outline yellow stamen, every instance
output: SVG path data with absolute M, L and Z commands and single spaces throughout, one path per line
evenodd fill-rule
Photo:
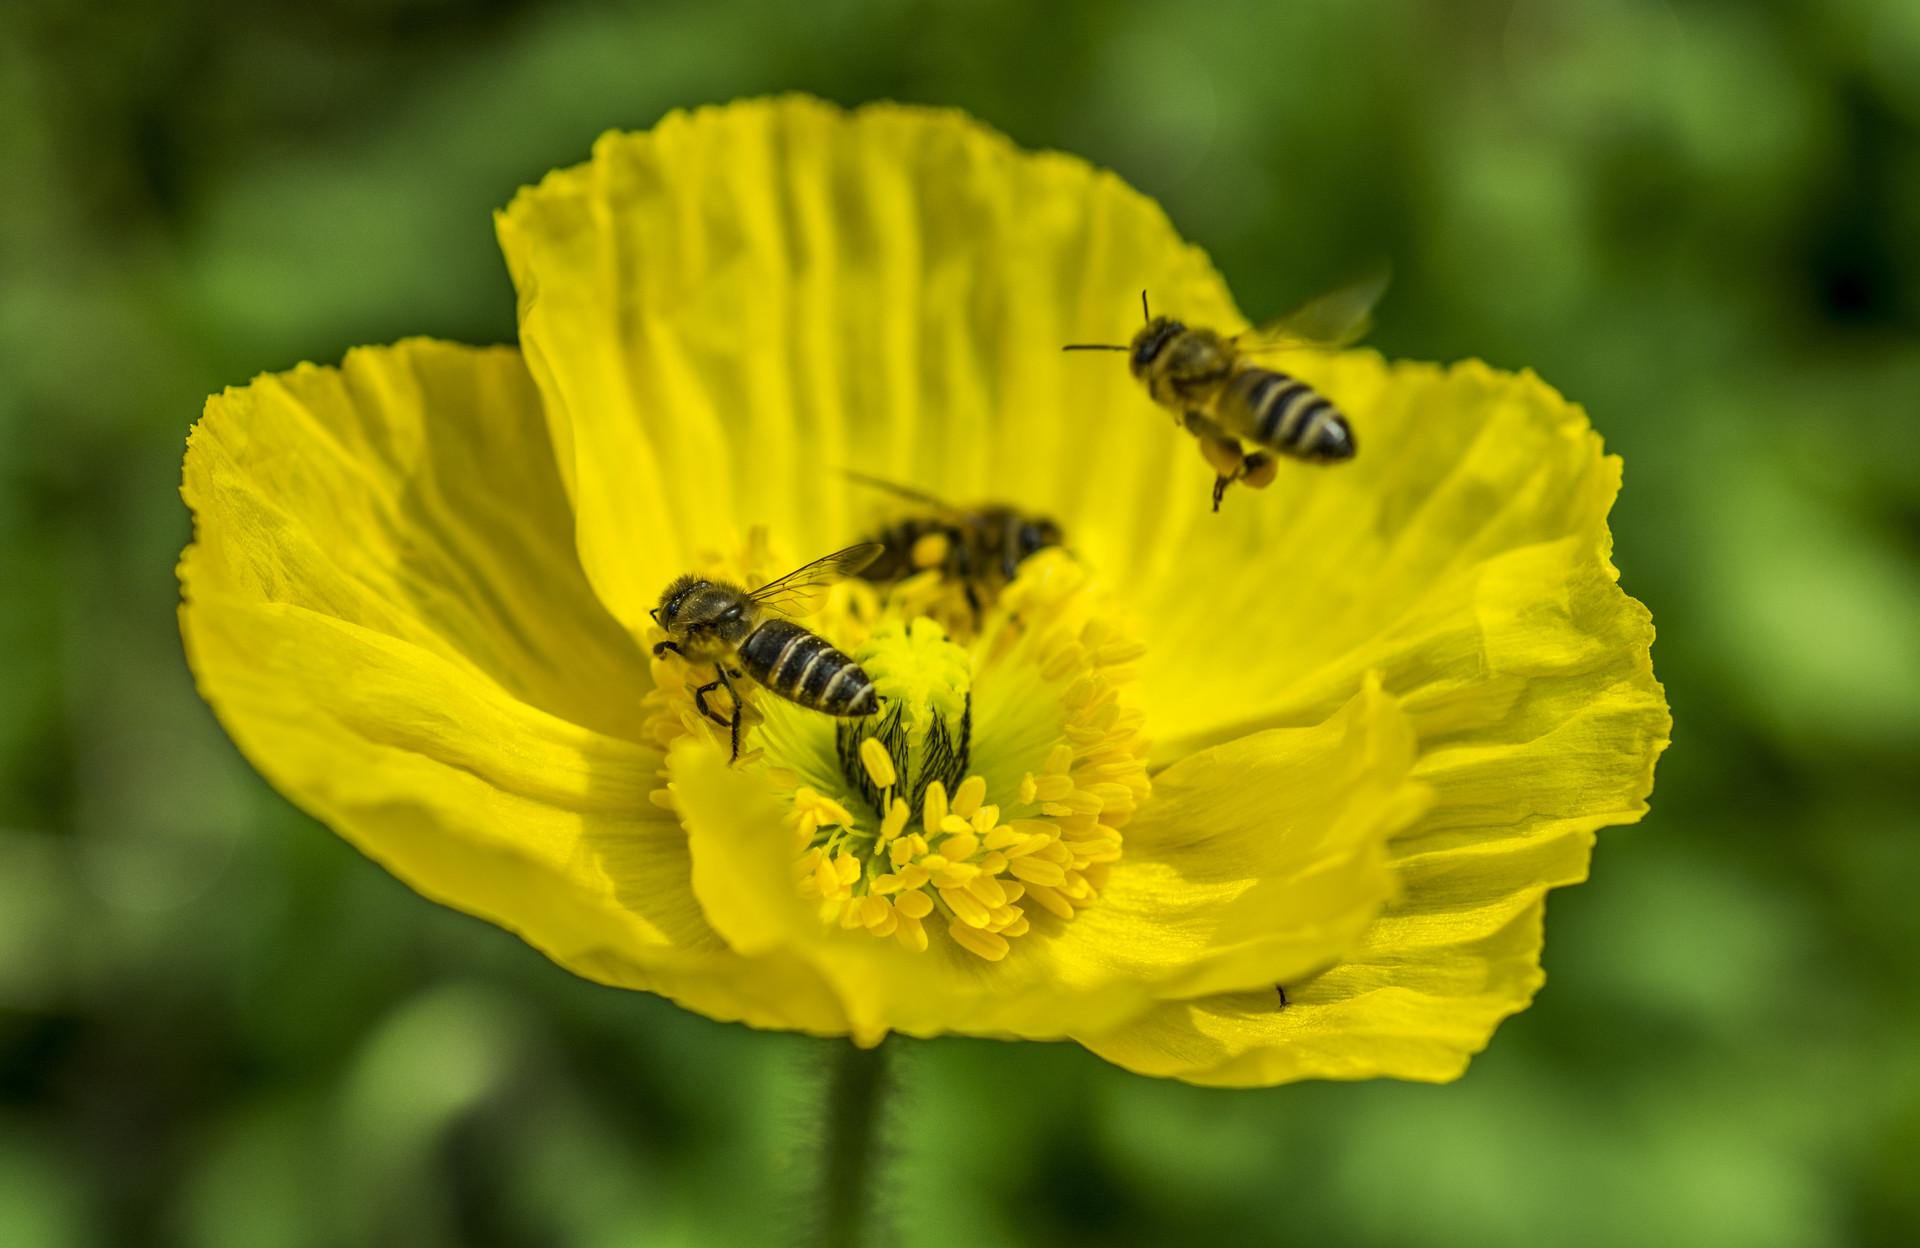
M 897 773 L 892 758 L 879 740 L 870 736 L 862 740 L 859 750 L 859 757 L 875 787 L 883 790 L 892 788 L 897 780 Z
M 977 636 L 963 649 L 931 618 L 911 614 L 917 599 L 904 588 L 857 587 L 813 624 L 852 652 L 883 697 L 881 714 L 838 724 L 765 698 L 767 775 L 791 793 L 796 885 L 828 925 L 852 939 L 891 939 L 912 953 L 943 939 L 990 963 L 1005 959 L 1015 938 L 1044 939 L 1097 899 L 1110 865 L 1125 852 L 1121 829 L 1149 792 L 1141 716 L 1120 698 L 1140 649 L 1126 632 L 1097 611 L 1084 570 L 1057 550 L 1034 558 L 980 615 Z M 846 789 L 822 781 L 821 759 L 837 759 Z M 677 689 L 666 687 L 661 710 L 687 711 Z M 910 579 L 938 584 L 941 574 L 930 571 Z M 937 911 L 945 936 L 928 931 Z

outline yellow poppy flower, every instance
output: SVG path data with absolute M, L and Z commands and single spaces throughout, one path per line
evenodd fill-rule
M 281 791 L 427 896 L 510 928 L 578 975 L 662 994 L 711 1017 L 875 1042 L 890 1031 L 1074 1039 L 1130 1070 L 1242 1086 L 1314 1076 L 1450 1079 L 1538 986 L 1544 891 L 1583 878 L 1595 829 L 1640 817 L 1670 720 L 1650 667 L 1648 613 L 1618 589 L 1606 521 L 1621 475 L 1581 413 L 1531 374 L 1388 363 L 1366 350 L 1286 360 L 1350 415 L 1361 454 L 1334 469 L 1286 463 L 1271 487 L 1209 512 L 1210 471 L 1113 357 L 1061 354 L 1063 342 L 1127 334 L 1144 286 L 1159 309 L 1231 332 L 1245 325 L 1220 279 L 1151 202 L 1073 157 L 1023 152 L 956 113 L 880 105 L 854 113 L 795 97 L 672 115 L 649 133 L 602 138 L 591 160 L 523 192 L 497 221 L 520 306 L 519 350 L 408 340 L 215 395 L 188 443 L 184 491 L 197 527 L 182 564 L 182 629 L 201 690 L 244 753 Z M 712 670 L 654 647 L 661 588 L 689 571 L 753 586 L 870 533 L 887 513 L 847 468 L 969 503 L 995 499 L 1060 521 L 1067 547 L 1031 557 L 977 612 L 959 607 L 939 575 L 835 586 L 806 625 L 856 658 L 884 699 L 884 714 L 840 721 L 752 690 L 742 694 L 743 758 L 692 699 Z

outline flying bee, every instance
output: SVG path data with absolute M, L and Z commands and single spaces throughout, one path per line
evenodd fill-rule
M 937 569 L 946 580 L 959 586 L 974 617 L 1016 576 L 1020 564 L 1040 551 L 1063 543 L 1061 526 L 1048 517 L 1026 513 L 1000 502 L 958 507 L 927 493 L 864 474 L 848 471 L 848 478 L 888 492 L 926 510 L 897 519 L 874 536 L 884 552 L 858 575 L 879 585 L 898 582 L 925 570 Z
M 1149 312 L 1144 291 L 1141 305 L 1147 322 L 1128 344 L 1071 344 L 1064 349 L 1128 351 L 1130 372 L 1155 402 L 1173 413 L 1176 422 L 1198 439 L 1202 454 L 1217 475 L 1211 500 L 1217 513 L 1226 488 L 1236 480 L 1263 489 L 1278 473 L 1276 454 L 1320 465 L 1351 459 L 1358 448 L 1350 424 L 1335 404 L 1298 377 L 1253 363 L 1249 356 L 1266 351 L 1305 347 L 1336 349 L 1360 338 L 1370 323 L 1370 312 L 1387 284 L 1383 272 L 1320 297 L 1259 330 L 1230 336 Z M 1242 438 L 1262 449 L 1247 453 Z
M 805 708 L 838 717 L 854 718 L 873 714 L 879 701 L 871 679 L 857 663 L 819 636 L 785 616 L 802 612 L 829 582 L 857 574 L 883 553 L 882 545 L 865 542 L 825 556 L 755 590 L 689 573 L 668 584 L 651 616 L 669 637 L 652 648 L 655 658 L 670 651 L 690 661 L 712 663 L 716 678 L 695 690 L 695 706 L 701 715 L 729 729 L 732 760 L 739 756 L 742 717 L 740 697 L 732 682 L 746 675 L 776 695 Z M 733 705 L 731 716 L 722 716 L 706 699 L 717 688 L 725 688 Z

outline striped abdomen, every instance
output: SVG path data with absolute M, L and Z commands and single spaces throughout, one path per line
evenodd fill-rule
M 1282 372 L 1249 366 L 1238 372 L 1227 384 L 1219 401 L 1219 422 L 1231 432 L 1279 453 L 1316 463 L 1351 459 L 1357 449 L 1350 425 L 1336 407 L 1305 382 Z
M 878 708 L 874 690 L 868 675 L 850 658 L 813 633 L 789 620 L 774 618 L 762 622 L 739 647 L 739 660 L 750 676 L 773 693 L 807 708 L 838 716 L 855 717 L 871 714 Z

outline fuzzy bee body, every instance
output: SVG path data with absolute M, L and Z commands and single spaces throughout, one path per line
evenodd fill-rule
M 741 644 L 737 653 L 742 669 L 768 690 L 805 708 L 840 717 L 858 717 L 872 714 L 877 708 L 875 689 L 869 676 L 854 660 L 799 624 L 783 618 L 769 618 L 760 623 Z
M 754 591 L 726 582 L 687 574 L 663 590 L 659 605 L 650 614 L 668 637 L 654 647 L 655 656 L 673 652 L 690 661 L 712 663 L 716 678 L 695 690 L 696 710 L 729 729 L 734 757 L 738 758 L 741 723 L 740 701 L 731 681 L 747 675 L 770 692 L 807 709 L 840 717 L 861 717 L 878 709 L 878 698 L 870 677 L 855 661 L 809 629 L 775 613 L 799 603 L 810 592 L 841 576 L 855 575 L 881 554 L 881 547 L 867 542 L 830 555 Z M 708 705 L 707 694 L 724 687 L 733 700 L 732 714 L 724 716 Z
M 1215 420 L 1230 434 L 1246 438 L 1261 446 L 1306 462 L 1327 463 L 1352 458 L 1357 448 L 1349 422 L 1336 406 L 1306 382 L 1280 371 L 1256 366 L 1243 366 L 1232 376 L 1215 408 Z
M 1311 463 L 1326 464 L 1352 458 L 1357 448 L 1350 424 L 1333 403 L 1300 378 L 1250 362 L 1233 339 L 1204 328 L 1192 328 L 1168 317 L 1152 318 L 1131 343 L 1129 369 L 1157 403 L 1169 410 L 1200 440 L 1202 453 L 1216 469 L 1215 509 L 1227 484 L 1239 479 L 1259 489 L 1277 474 L 1271 453 Z M 1243 440 L 1263 449 L 1249 454 L 1241 449 Z
M 1276 455 L 1319 465 L 1352 459 L 1358 446 L 1349 420 L 1334 403 L 1302 378 L 1252 362 L 1251 353 L 1287 347 L 1343 345 L 1360 335 L 1385 284 L 1385 273 L 1318 298 L 1259 332 L 1230 336 L 1164 316 L 1151 316 L 1127 345 L 1073 344 L 1067 349 L 1127 351 L 1130 374 L 1198 440 L 1202 453 L 1217 474 L 1212 497 L 1216 512 L 1226 487 L 1237 480 L 1261 489 L 1278 475 Z M 1260 448 L 1248 453 L 1242 442 Z
M 880 530 L 873 538 L 883 549 L 882 554 L 859 575 L 876 584 L 891 584 L 930 569 L 937 569 L 943 577 L 963 587 L 971 608 L 977 612 L 1014 578 L 1023 562 L 1045 548 L 1061 545 L 1063 532 L 1053 520 L 998 503 L 961 508 L 947 504 L 933 496 L 859 473 L 849 476 L 927 507 L 928 511 L 903 517 Z

